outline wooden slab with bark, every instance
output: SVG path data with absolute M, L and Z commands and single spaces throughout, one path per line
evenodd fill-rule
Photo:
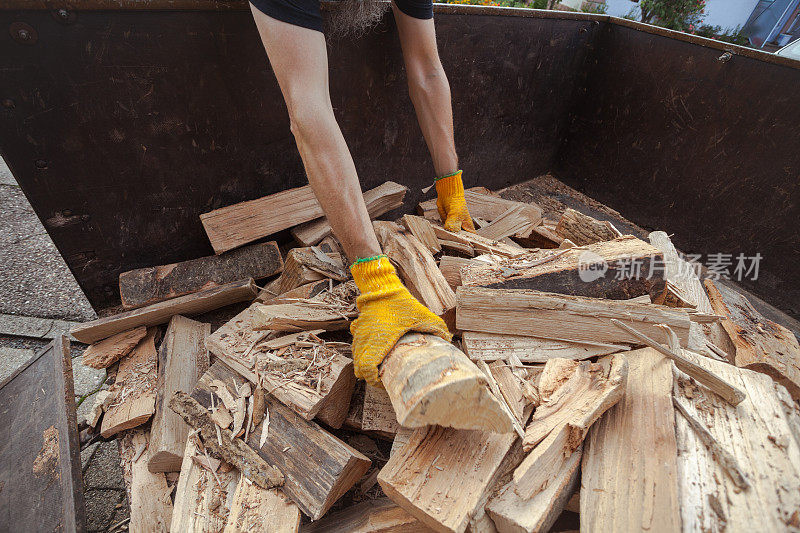
M 158 381 L 158 390 L 155 415 L 151 427 L 148 451 L 148 467 L 151 472 L 172 472 L 180 470 L 184 455 L 184 448 L 190 429 L 183 419 L 166 406 L 168 401 L 177 391 L 190 393 L 200 377 L 210 366 L 209 354 L 205 344 L 206 337 L 210 334 L 210 324 L 198 322 L 176 314 L 171 320 L 159 350 Z
M 112 336 L 118 333 L 142 326 L 156 326 L 167 322 L 176 314 L 189 315 L 202 314 L 231 304 L 254 299 L 258 291 L 252 279 L 247 279 L 208 289 L 162 302 L 84 323 L 74 326 L 70 332 L 76 340 L 89 344 Z
M 675 415 L 671 399 L 673 382 L 672 363 L 653 349 L 646 348 L 626 353 L 629 366 L 627 383 L 624 398 L 613 407 L 591 428 L 583 454 L 580 502 L 581 510 L 581 529 L 588 531 L 638 531 L 642 530 L 681 531 L 681 522 L 678 483 L 678 453 L 675 436 Z
M 512 431 L 513 420 L 505 411 L 500 400 L 494 396 L 490 390 L 486 376 L 456 347 L 436 336 L 408 333 L 400 339 L 381 364 L 380 371 L 381 380 L 392 403 L 399 424 L 406 427 L 419 427 L 435 424 L 453 428 L 482 430 L 502 433 Z
M 370 217 L 374 219 L 386 213 L 402 206 L 404 197 L 409 188 L 393 182 L 388 181 L 362 194 Z M 291 233 L 297 242 L 304 246 L 312 246 L 331 234 L 332 230 L 326 218 L 322 218 L 303 224 L 291 229 Z
M 86 513 L 84 503 L 84 490 L 81 472 L 80 448 L 75 411 L 75 400 L 70 343 L 66 337 L 59 335 L 51 342 L 0 383 L 0 498 L 0 531 L 84 531 L 86 527 Z
M 82 356 L 82 363 L 87 366 L 98 369 L 107 368 L 132 351 L 133 349 L 146 334 L 146 327 L 142 326 L 115 335 L 90 345 L 84 352 Z
M 281 489 L 303 512 L 314 520 L 318 519 L 329 509 L 331 505 L 357 482 L 370 466 L 370 459 L 329 433 L 312 421 L 306 421 L 281 403 L 267 395 L 265 401 L 268 417 L 267 433 L 262 446 L 261 438 L 267 419 L 259 427 L 251 429 L 247 443 L 237 438 L 233 440 L 257 455 L 260 460 L 272 465 L 284 475 L 285 482 Z M 220 400 L 217 393 L 219 383 L 223 384 L 231 394 L 244 384 L 246 380 L 221 362 L 216 362 L 200 380 L 192 395 L 205 408 L 211 407 L 213 393 L 216 405 Z M 224 439 L 228 430 L 221 430 Z M 247 472 L 242 473 L 254 480 Z
M 506 360 L 512 357 L 517 357 L 522 363 L 546 363 L 549 359 L 560 358 L 578 360 L 586 359 L 618 352 L 629 350 L 629 346 L 598 343 L 586 344 L 517 335 L 510 335 L 463 331 L 462 336 L 462 345 L 466 354 L 474 361 L 483 360 L 487 361 Z
M 512 289 L 531 289 L 547 292 L 620 300 L 650 294 L 664 285 L 662 262 L 664 257 L 658 249 L 633 236 L 626 236 L 613 240 L 565 250 L 537 250 L 493 265 L 474 263 L 462 271 L 462 285 Z
M 110 390 L 115 396 L 109 408 L 104 415 L 101 427 L 101 434 L 105 439 L 121 431 L 139 426 L 149 420 L 155 411 L 155 404 L 157 393 L 157 368 L 158 356 L 155 346 L 155 337 L 158 332 L 157 328 L 150 328 L 145 336 L 130 353 L 120 361 L 115 381 Z
M 255 385 L 261 386 L 277 399 L 292 409 L 305 419 L 310 420 L 317 416 L 332 427 L 339 428 L 346 417 L 355 382 L 352 359 L 343 355 L 336 345 L 326 348 L 322 355 L 331 350 L 330 359 L 321 370 L 321 383 L 319 389 L 307 386 L 297 381 L 284 379 L 283 373 L 269 370 L 272 358 L 264 355 L 292 345 L 305 334 L 292 334 L 270 340 L 265 338 L 264 332 L 252 330 L 252 306 L 237 315 L 207 338 L 207 347 L 219 358 Z M 294 358 L 304 357 L 310 365 L 314 358 L 314 346 L 290 350 Z M 283 338 L 289 338 L 288 342 L 280 343 Z
M 173 504 L 170 496 L 171 490 L 163 473 L 153 473 L 148 470 L 146 453 L 141 452 L 151 444 L 150 431 L 140 428 L 128 431 L 124 434 L 119 445 L 121 462 L 123 469 L 128 470 L 124 475 L 130 479 L 130 531 L 137 531 L 159 533 L 168 533 L 173 513 Z
M 380 498 L 359 503 L 325 517 L 319 521 L 311 523 L 301 529 L 302 533 L 426 533 L 432 531 L 406 511 L 387 498 Z
M 277 243 L 273 242 L 259 243 L 220 255 L 208 256 L 172 264 L 143 268 L 122 273 L 119 277 L 119 286 L 123 308 L 127 310 L 144 306 L 244 279 L 252 278 L 258 280 L 280 273 L 283 269 L 283 261 Z
M 529 336 L 573 342 L 610 343 L 639 343 L 636 337 L 612 324 L 609 319 L 616 318 L 651 336 L 663 334 L 656 324 L 667 324 L 675 331 L 684 347 L 688 338 L 690 315 L 684 310 L 649 304 L 554 294 L 522 289 L 492 289 L 462 286 L 457 289 L 457 307 L 456 323 L 457 329 L 488 333 Z
M 704 281 L 712 307 L 717 314 L 729 317 L 722 321 L 722 325 L 732 341 L 735 348 L 735 362 L 736 366 L 764 373 L 770 376 L 777 382 L 785 386 L 795 400 L 800 400 L 800 345 L 792 331 L 766 318 L 754 308 L 746 298 L 734 290 L 718 285 L 708 279 Z
M 786 389 L 764 374 L 741 368 L 693 354 L 695 362 L 747 391 L 747 399 L 734 407 L 677 371 L 672 393 L 691 415 L 702 423 L 717 442 L 733 456 L 744 477 L 751 486 L 744 491 L 725 471 L 725 467 L 683 416 L 675 416 L 678 455 L 677 466 L 679 505 L 684 531 L 792 531 L 797 529 L 800 505 L 800 415 Z
M 560 218 L 556 227 L 556 233 L 560 236 L 571 241 L 579 246 L 590 244 L 598 242 L 612 240 L 619 236 L 619 232 L 614 229 L 610 222 L 600 221 L 571 208 L 567 208 Z
M 270 533 L 296 533 L 300 530 L 301 514 L 299 507 L 286 497 L 280 489 L 264 489 L 249 481 L 245 476 L 241 476 L 237 485 L 223 533 L 246 533 L 263 528 L 268 525 Z

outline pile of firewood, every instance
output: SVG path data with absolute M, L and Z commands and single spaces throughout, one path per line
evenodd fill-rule
M 455 349 L 421 334 L 404 336 L 381 367 L 385 390 L 355 382 L 348 327 L 356 315 L 357 288 L 349 278 L 348 263 L 308 186 L 208 212 L 200 217 L 217 256 L 122 273 L 119 284 L 124 312 L 78 326 L 73 337 L 91 345 L 83 355 L 84 364 L 108 369 L 114 384 L 98 395 L 88 422 L 103 438 L 118 437 L 131 507 L 130 530 L 159 531 L 524 532 L 577 529 L 595 531 L 787 530 L 800 528 L 800 348 L 792 332 L 762 317 L 736 292 L 698 277 L 662 231 L 649 234 L 648 242 L 570 208 L 549 217 L 536 205 L 507 200 L 483 188 L 469 189 L 465 196 L 478 233 L 445 231 L 433 200 L 419 204 L 419 214 L 374 223 L 379 242 L 412 293 L 456 332 Z M 406 188 L 390 182 L 363 194 L 373 219 L 401 206 Z M 274 242 L 251 243 L 288 228 L 300 247 L 282 249 Z

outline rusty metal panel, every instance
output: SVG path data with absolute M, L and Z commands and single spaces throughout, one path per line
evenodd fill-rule
M 609 24 L 600 32 L 586 96 L 571 113 L 571 130 L 557 161 L 556 176 L 616 210 L 643 227 L 674 232 L 673 242 L 687 253 L 707 254 L 724 253 L 762 256 L 758 280 L 742 282 L 750 290 L 796 317 L 800 309 L 800 246 L 800 106 L 797 99 L 800 76 L 797 62 L 787 62 L 785 66 L 745 57 L 621 25 Z
M 0 151 L 95 309 L 118 303 L 117 275 L 125 270 L 191 259 L 212 253 L 198 217 L 202 212 L 304 184 L 306 180 L 288 125 L 287 113 L 249 12 L 235 9 L 182 11 L 115 10 L 67 12 L 31 10 L 0 12 Z M 587 72 L 586 58 L 600 24 L 595 16 L 534 17 L 484 15 L 482 10 L 437 12 L 438 44 L 452 86 L 457 144 L 467 184 L 499 188 L 547 172 L 563 137 L 572 99 L 581 95 Z M 431 184 L 434 172 L 409 99 L 396 31 L 390 15 L 380 27 L 359 39 L 329 39 L 332 102 L 366 190 L 390 178 L 411 187 L 406 206 L 413 206 L 421 197 L 420 188 Z M 10 28 L 14 23 L 28 26 L 25 38 Z

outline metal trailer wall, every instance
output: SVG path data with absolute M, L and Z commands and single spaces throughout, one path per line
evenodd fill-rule
M 800 62 L 760 54 L 744 57 L 749 51 L 683 35 L 681 40 L 673 38 L 675 33 L 659 29 L 639 30 L 636 25 L 606 24 L 599 33 L 585 96 L 570 113 L 570 127 L 553 172 L 565 182 L 617 210 L 641 226 L 672 232 L 675 245 L 687 253 L 702 254 L 704 263 L 715 259 L 708 254 L 733 254 L 719 257 L 720 265 L 733 260 L 732 275 L 738 254 L 762 256 L 756 282 L 747 275 L 741 284 L 796 318 L 800 315 L 800 119 Z

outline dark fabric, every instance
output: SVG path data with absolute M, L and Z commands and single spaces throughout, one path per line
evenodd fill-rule
M 322 20 L 319 0 L 249 0 L 253 5 L 263 13 L 277 20 L 298 26 L 322 32 Z M 398 9 L 406 15 L 419 19 L 431 19 L 433 15 L 432 0 L 395 0 Z

